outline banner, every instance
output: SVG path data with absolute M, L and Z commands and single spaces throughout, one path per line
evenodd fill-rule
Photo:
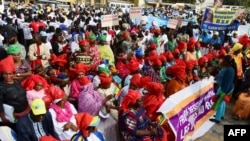
M 149 28 L 153 25 L 152 24 L 154 21 L 157 25 L 158 26 L 167 26 L 168 22 L 168 19 L 164 18 L 162 18 L 151 16 L 143 16 L 144 21 L 146 18 L 147 20 L 146 19 L 147 23 L 146 28 L 150 29 Z
M 237 30 L 239 23 L 235 23 L 233 22 L 235 18 L 236 12 L 237 11 L 232 11 L 228 9 L 214 9 L 206 8 L 203 17 L 203 22 L 201 26 L 202 29 L 216 31 L 222 31 L 227 30 L 231 31 L 233 30 Z
M 208 120 L 215 113 L 212 109 L 212 97 L 215 95 L 213 86 L 214 82 L 214 78 L 210 77 L 209 79 L 204 79 L 196 83 L 189 86 L 169 97 L 156 112 L 160 112 L 164 114 L 168 120 L 168 122 L 175 134 L 176 141 L 180 141 L 189 140 L 189 139 L 194 140 L 199 137 L 206 133 L 214 124 Z
M 101 18 L 101 27 L 108 27 L 112 26 L 119 25 L 119 22 L 118 15 L 103 15 Z
M 167 27 L 172 29 L 176 29 L 176 28 L 178 24 L 178 20 L 174 19 L 169 19 L 167 26 Z M 182 22 L 182 21 L 181 20 L 181 22 Z
M 130 18 L 131 19 L 141 19 L 142 15 L 142 9 L 139 7 L 131 7 L 129 12 Z

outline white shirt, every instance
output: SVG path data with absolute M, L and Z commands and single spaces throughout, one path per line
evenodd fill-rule
M 30 23 L 26 22 L 22 22 L 24 23 L 20 23 L 20 28 L 23 29 L 24 39 L 29 40 L 33 38 L 32 35 L 30 27 L 29 28 Z

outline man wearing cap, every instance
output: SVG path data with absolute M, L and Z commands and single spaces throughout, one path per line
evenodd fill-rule
M 57 139 L 58 139 L 58 136 L 54 130 L 54 127 L 50 113 L 46 111 L 46 109 L 44 101 L 41 99 L 36 99 L 32 101 L 30 105 L 31 110 L 29 114 L 19 119 L 16 125 L 17 137 L 19 141 L 36 141 L 40 139 L 41 137 L 46 136 L 52 136 Z
M 47 46 L 51 53 L 52 51 L 52 47 L 51 42 L 48 42 L 47 37 L 47 33 L 44 31 L 42 31 L 38 34 L 40 34 L 42 43 L 46 44 L 44 45 Z
M 212 38 L 209 40 L 209 44 L 215 48 L 216 49 L 220 49 L 220 47 L 222 44 L 221 38 L 219 36 L 219 32 L 217 31 L 216 30 L 213 34 Z

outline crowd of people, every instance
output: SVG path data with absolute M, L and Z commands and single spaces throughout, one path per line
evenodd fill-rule
M 146 28 L 147 22 L 142 20 L 138 25 L 130 21 L 128 13 L 124 13 L 118 8 L 112 11 L 101 8 L 75 6 L 67 11 L 59 8 L 53 9 L 46 4 L 35 9 L 27 7 L 8 7 L 2 15 L 0 30 L 0 69 L 1 73 L 0 90 L 0 127 L 8 126 L 15 132 L 17 141 L 30 141 L 69 140 L 76 141 L 80 140 L 97 141 L 152 141 L 175 141 L 175 136 L 169 124 L 159 125 L 158 117 L 162 113 L 156 113 L 158 109 L 167 98 L 179 91 L 203 79 L 213 76 L 216 81 L 215 85 L 216 95 L 213 99 L 214 103 L 213 108 L 216 112 L 215 118 L 209 120 L 218 124 L 224 117 L 227 102 L 231 99 L 237 99 L 231 115 L 236 119 L 250 119 L 250 77 L 249 73 L 250 59 L 250 40 L 248 35 L 238 36 L 237 30 L 225 35 L 225 39 L 221 37 L 221 32 L 201 30 L 199 24 L 190 22 L 185 26 L 172 29 L 163 26 L 159 27 L 153 22 L 150 28 Z M 119 14 L 119 25 L 102 28 L 100 15 L 113 12 Z M 13 108 L 13 122 L 7 115 L 9 107 Z M 207 48 L 207 52 L 202 52 L 201 48 Z

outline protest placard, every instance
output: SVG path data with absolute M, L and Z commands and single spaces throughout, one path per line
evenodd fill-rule
M 142 9 L 139 7 L 131 7 L 129 12 L 131 20 L 132 19 L 141 19 L 142 15 Z
M 108 27 L 112 26 L 119 25 L 119 22 L 118 15 L 103 15 L 101 18 L 101 27 Z

